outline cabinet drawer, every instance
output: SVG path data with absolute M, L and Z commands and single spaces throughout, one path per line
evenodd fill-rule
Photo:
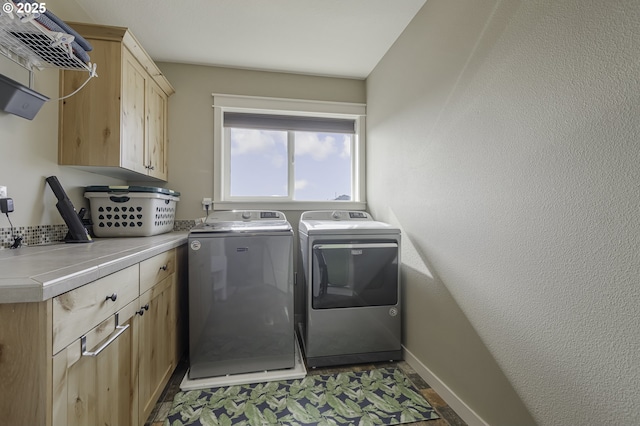
M 139 293 L 139 265 L 134 265 L 123 270 L 76 289 L 53 298 L 53 355 L 58 352 L 75 340 L 138 297 Z
M 164 279 L 174 273 L 176 268 L 176 256 L 175 249 L 173 249 L 148 259 L 140 263 L 140 294 L 142 294 Z

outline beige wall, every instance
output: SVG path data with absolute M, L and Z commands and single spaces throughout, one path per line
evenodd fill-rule
M 333 78 L 235 69 L 170 63 L 158 63 L 159 67 L 177 91 L 169 100 L 169 179 L 165 187 L 181 192 L 181 198 L 177 208 L 177 219 L 192 219 L 204 216 L 201 203 L 203 197 L 213 198 L 213 168 L 214 164 L 213 145 L 213 93 L 328 101 L 365 102 L 365 84 L 363 80 Z
M 32 121 L 0 111 L 0 185 L 8 187 L 8 194 L 15 202 L 15 212 L 11 214 L 11 220 L 15 226 L 32 226 L 64 223 L 55 207 L 56 199 L 43 178 L 53 175 L 57 176 L 77 209 L 83 206 L 88 207 L 88 201 L 83 196 L 83 186 L 97 184 L 122 184 L 122 181 L 57 165 L 58 131 L 58 103 L 54 101 L 46 102 Z M 35 90 L 54 100 L 58 97 L 59 84 L 58 80 L 59 72 L 55 69 L 45 69 L 34 73 Z M 46 6 L 64 20 L 87 20 L 84 12 L 76 7 L 68 7 L 65 0 L 48 0 Z M 29 79 L 27 71 L 0 55 L 0 73 L 28 86 Z M 0 216 L 0 228 L 10 227 L 5 215 Z
M 397 223 L 404 229 L 403 274 L 407 300 L 405 345 L 483 419 L 492 425 L 530 425 L 529 411 L 537 423 L 545 425 L 637 424 L 640 413 L 640 327 L 638 279 L 640 272 L 640 193 L 639 189 L 640 91 L 640 1 L 605 1 L 429 0 L 367 80 L 368 127 L 367 154 L 369 207 L 376 218 Z
M 57 165 L 58 129 L 58 103 L 53 101 L 45 103 L 34 119 L 30 121 L 8 113 L 0 112 L 0 185 L 8 187 L 8 196 L 14 200 L 15 210 L 10 216 L 14 226 L 32 226 L 64 223 L 55 207 L 57 200 L 44 180 L 47 176 L 56 175 L 77 209 L 83 206 L 88 207 L 88 201 L 83 196 L 83 187 L 87 185 L 100 184 L 119 184 L 121 181 Z M 58 95 L 58 71 L 53 68 L 36 72 L 34 89 L 55 100 Z M 28 71 L 14 64 L 4 57 L 0 57 L 0 73 L 24 84 L 28 84 Z M 0 218 L 0 228 L 10 227 L 6 217 L 4 214 Z

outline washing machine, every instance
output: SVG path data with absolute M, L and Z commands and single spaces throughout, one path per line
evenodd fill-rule
M 401 293 L 399 264 L 400 258 L 401 233 L 399 229 L 388 224 L 373 220 L 370 214 L 360 211 L 311 211 L 301 214 L 298 228 L 304 275 L 303 289 L 305 303 L 303 315 L 304 321 L 298 326 L 308 367 L 312 367 L 384 361 L 401 359 Z
M 188 237 L 189 297 L 189 379 L 194 379 L 290 368 L 294 367 L 295 339 L 292 256 L 293 252 L 293 231 L 283 212 L 246 210 L 242 211 L 220 211 L 211 213 L 204 223 L 192 228 Z

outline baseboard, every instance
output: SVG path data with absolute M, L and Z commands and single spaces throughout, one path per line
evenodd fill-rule
M 441 380 L 426 366 L 405 347 L 402 346 L 404 359 L 438 394 L 469 426 L 490 426 L 484 420 L 463 401 Z

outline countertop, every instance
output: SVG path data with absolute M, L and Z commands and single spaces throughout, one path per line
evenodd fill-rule
M 0 249 L 0 303 L 35 302 L 44 301 L 140 262 L 153 256 L 187 243 L 188 232 L 172 232 L 149 237 L 115 238 L 96 238 L 93 243 L 70 244 L 60 243 L 48 245 L 23 247 L 16 249 Z

